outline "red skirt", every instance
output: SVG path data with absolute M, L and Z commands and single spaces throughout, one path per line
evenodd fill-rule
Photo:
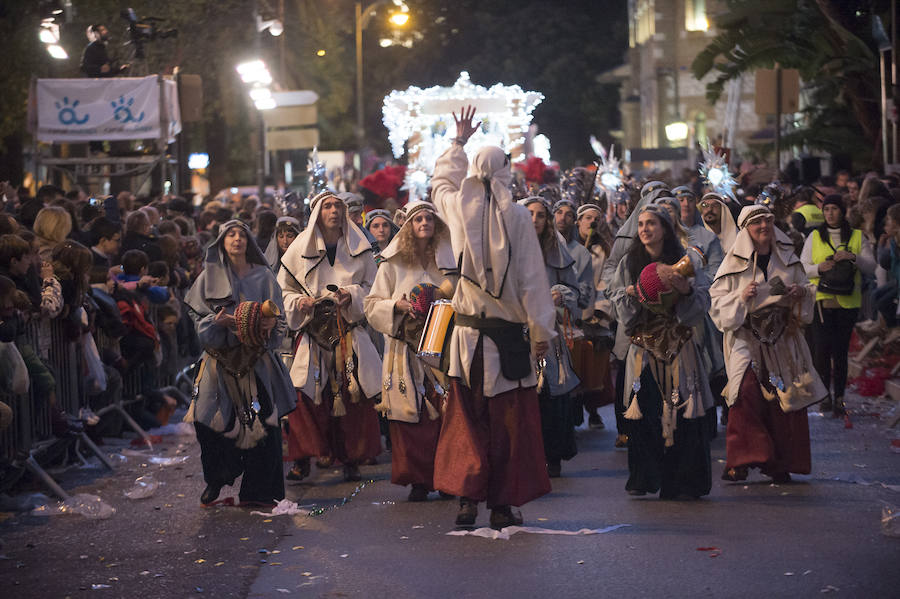
M 398 485 L 419 484 L 423 485 L 429 490 L 434 490 L 434 463 L 441 427 L 441 418 L 432 420 L 424 410 L 418 423 L 411 423 L 389 420 L 392 459 L 391 482 Z
M 573 367 L 581 382 L 582 403 L 587 410 L 595 410 L 600 407 L 614 403 L 615 399 L 615 392 L 611 377 L 610 362 L 610 352 L 606 350 L 596 351 L 592 342 L 583 338 L 575 340 L 571 354 L 572 356 Z
M 345 394 L 343 401 L 347 415 L 340 417 L 332 416 L 333 399 L 330 393 L 323 393 L 322 401 L 318 406 L 302 392 L 298 392 L 298 400 L 296 409 L 288 415 L 289 431 L 287 460 L 295 460 L 307 457 L 332 457 L 345 464 L 356 464 L 379 455 L 381 451 L 381 439 L 377 414 L 371 401 L 363 398 L 357 403 L 352 402 Z
M 809 428 L 806 408 L 788 413 L 783 412 L 777 399 L 768 402 L 763 396 L 759 382 L 753 368 L 748 368 L 744 375 L 735 404 L 730 407 L 726 435 L 726 468 L 747 467 L 759 467 L 764 475 L 787 473 L 808 474 L 811 470 L 811 461 Z
M 473 388 L 466 387 L 459 378 L 451 378 L 448 401 L 444 415 L 434 463 L 434 487 L 449 494 L 487 502 L 488 508 L 507 505 L 520 506 L 551 492 L 544 454 L 538 398 L 535 387 L 519 388 L 491 397 L 483 397 L 483 384 L 476 375 L 482 368 L 480 347 L 473 362 Z

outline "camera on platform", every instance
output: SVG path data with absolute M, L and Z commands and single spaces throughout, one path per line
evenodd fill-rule
M 177 29 L 161 29 L 158 24 L 165 19 L 154 17 L 144 17 L 140 20 L 132 7 L 121 10 L 121 17 L 129 23 L 128 30 L 132 42 L 137 43 L 173 37 L 176 37 L 178 33 Z

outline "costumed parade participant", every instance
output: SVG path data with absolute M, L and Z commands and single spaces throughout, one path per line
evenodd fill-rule
M 704 226 L 718 237 L 722 252 L 727 253 L 734 243 L 738 233 L 738 229 L 732 214 L 722 195 L 710 191 L 703 196 L 699 205 Z
M 437 160 L 432 181 L 432 194 L 439 213 L 450 228 L 454 254 L 460 267 L 460 281 L 451 303 L 456 315 L 449 348 L 450 389 L 435 461 L 435 487 L 461 497 L 457 525 L 473 526 L 477 517 L 477 502 L 486 501 L 491 512 L 491 525 L 496 528 L 523 523 L 521 515 L 513 512 L 510 506 L 520 506 L 551 491 L 545 463 L 535 376 L 529 355 L 542 358 L 555 336 L 555 313 L 540 248 L 527 209 L 513 204 L 508 186 L 511 178 L 509 159 L 500 147 L 481 147 L 470 165 L 463 147 L 477 128 L 471 124 L 475 109 L 468 106 L 457 120 L 457 135 L 451 147 Z M 533 352 L 522 329 L 527 325 Z
M 199 444 L 206 488 L 201 496 L 201 503 L 209 504 L 217 499 L 222 488 L 243 474 L 239 496 L 241 503 L 273 504 L 285 496 L 279 419 L 294 409 L 297 399 L 285 367 L 274 351 L 280 345 L 285 321 L 282 308 L 281 289 L 246 225 L 240 221 L 233 220 L 221 225 L 217 240 L 207 248 L 203 270 L 188 292 L 185 299 L 204 350 L 194 385 L 194 396 L 185 421 L 194 423 Z
M 375 240 L 380 250 L 384 250 L 398 231 L 399 227 L 393 223 L 391 215 L 389 211 L 382 209 L 374 209 L 365 214 L 365 228 Z
M 802 264 L 794 252 L 791 240 L 774 226 L 772 213 L 764 206 L 747 206 L 739 214 L 740 231 L 732 248 L 728 251 L 711 288 L 712 305 L 711 316 L 723 334 L 728 381 L 726 398 L 730 408 L 727 430 L 725 480 L 738 481 L 747 479 L 749 468 L 757 467 L 776 482 L 788 482 L 792 473 L 810 473 L 811 463 L 807 406 L 822 400 L 828 393 L 815 370 L 801 327 L 812 321 L 815 296 Z
M 299 221 L 295 218 L 287 216 L 285 217 L 279 217 L 276 222 L 275 231 L 265 250 L 265 256 L 268 263 L 274 272 L 279 271 L 281 257 L 301 232 L 301 226 Z
M 337 459 L 343 463 L 345 480 L 361 480 L 358 464 L 376 457 L 382 451 L 377 417 L 372 400 L 380 391 L 381 360 L 369 336 L 360 325 L 364 324 L 363 301 L 375 279 L 377 268 L 372 256 L 371 244 L 359 227 L 349 220 L 346 205 L 333 192 L 323 191 L 311 200 L 309 225 L 283 255 L 278 278 L 283 290 L 288 328 L 302 331 L 290 372 L 298 396 L 297 409 L 289 418 L 288 448 L 297 476 L 306 477 L 310 472 L 309 458 L 316 456 Z
M 643 185 L 640 192 L 641 196 L 634 210 L 620 226 L 613 242 L 609 257 L 605 260 L 601 270 L 601 280 L 607 283 L 605 295 L 609 300 L 613 290 L 612 283 L 617 266 L 635 242 L 638 236 L 638 219 L 641 209 L 645 206 L 652 203 L 656 198 L 668 193 L 668 188 L 665 183 L 658 181 L 649 181 Z M 617 369 L 615 385 L 615 401 L 614 410 L 616 415 L 617 427 L 621 429 L 625 424 L 623 419 L 625 391 L 625 370 L 623 362 L 629 349 L 629 340 L 623 328 L 619 322 L 616 327 L 612 356 L 616 361 Z M 616 447 L 621 448 L 627 445 L 626 433 L 620 432 L 615 442 Z
M 816 307 L 812 324 L 812 351 L 816 368 L 826 388 L 833 388 L 833 400 L 831 394 L 820 404 L 823 412 L 833 409 L 833 415 L 837 417 L 845 415 L 844 396 L 848 372 L 848 354 L 851 337 L 862 303 L 862 273 L 871 276 L 876 268 L 872 247 L 859 229 L 852 229 L 845 216 L 841 196 L 834 194 L 826 197 L 823 203 L 824 222 L 809 235 L 802 250 L 801 259 L 810 282 L 816 286 Z
M 684 227 L 681 222 L 682 204 L 673 197 L 662 196 L 655 200 L 655 204 L 662 206 L 667 210 L 675 227 L 676 234 L 685 250 L 696 253 L 700 258 L 708 280 L 712 282 L 723 258 L 720 244 L 717 236 L 702 226 Z M 695 331 L 696 339 L 702 361 L 702 366 L 707 375 L 713 396 L 720 403 L 724 403 L 720 397 L 726 383 L 722 333 L 717 328 L 708 313 Z M 712 438 L 718 435 L 716 409 L 708 410 L 709 422 Z M 727 408 L 723 406 L 723 424 L 727 424 Z M 694 216 L 700 216 L 694 206 Z
M 572 354 L 576 371 L 581 379 L 581 402 L 589 416 L 588 423 L 593 428 L 604 428 L 598 409 L 615 401 L 614 386 L 611 377 L 610 363 L 614 334 L 610 317 L 611 308 L 605 293 L 607 285 L 601 278 L 603 267 L 610 250 L 610 233 L 603 219 L 602 209 L 596 204 L 586 203 L 578 208 L 576 215 L 577 232 L 576 239 L 578 248 L 587 252 L 591 262 L 590 268 L 592 293 L 590 302 L 584 306 L 578 323 L 584 336 L 575 340 Z M 617 444 L 623 446 L 626 440 L 621 415 L 616 412 Z M 574 255 L 580 253 L 570 249 Z
M 382 373 L 382 395 L 378 410 L 389 419 L 392 458 L 391 483 L 411 486 L 409 501 L 426 501 L 429 492 L 434 490 L 434 461 L 441 425 L 440 411 L 444 390 L 429 366 L 415 355 L 431 300 L 452 297 L 456 266 L 447 226 L 435 213 L 435 208 L 430 202 L 412 201 L 407 206 L 408 218 L 398 233 L 382 253 L 383 259 L 371 291 L 364 301 L 366 316 L 371 326 L 384 335 L 385 351 Z
M 549 477 L 559 477 L 561 473 L 561 460 L 569 460 L 577 454 L 575 435 L 575 411 L 573 392 L 580 381 L 573 368 L 570 350 L 573 323 L 581 311 L 578 305 L 579 294 L 574 261 L 564 246 L 565 241 L 550 221 L 550 208 L 543 198 L 532 196 L 517 202 L 529 210 L 542 253 L 553 303 L 556 307 L 556 338 L 550 342 L 550 348 L 545 357 L 538 360 L 538 392 L 543 442 Z
M 668 211 L 651 203 L 638 212 L 638 238 L 618 266 L 611 284 L 610 300 L 620 327 L 631 339 L 625 362 L 625 417 L 629 431 L 628 446 L 629 477 L 625 488 L 632 496 L 660 492 L 660 498 L 671 499 L 681 496 L 696 498 L 708 494 L 711 487 L 709 434 L 704 415 L 714 404 L 693 335 L 694 328 L 702 322 L 709 308 L 708 282 L 698 256 L 692 252 L 685 253 L 675 234 Z

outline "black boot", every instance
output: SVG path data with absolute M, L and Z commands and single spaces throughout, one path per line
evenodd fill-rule
M 427 501 L 428 495 L 428 490 L 425 485 L 419 484 L 413 484 L 408 497 L 408 501 L 413 502 L 423 502 Z
M 843 397 L 835 397 L 833 401 L 833 417 L 838 418 L 843 416 L 847 413 Z
M 830 393 L 820 404 L 819 409 L 821 413 L 832 411 L 833 405 L 832 399 Z
M 465 497 L 461 497 L 459 510 L 456 519 L 456 525 L 463 527 L 471 527 L 475 525 L 477 514 L 477 502 Z
M 549 460 L 547 463 L 548 476 L 551 478 L 557 478 L 561 476 L 561 462 L 558 458 L 554 460 Z
M 220 486 L 209 484 L 204 491 L 201 496 L 201 503 L 204 505 L 208 505 L 214 502 L 219 496 L 221 490 Z
M 349 482 L 354 481 L 359 481 L 362 479 L 361 474 L 357 465 L 355 464 L 345 464 L 343 469 L 344 475 L 344 480 Z
M 491 527 L 497 530 L 510 526 L 519 526 L 523 524 L 523 519 L 520 512 L 513 512 L 510 506 L 498 506 L 492 509 L 490 519 Z

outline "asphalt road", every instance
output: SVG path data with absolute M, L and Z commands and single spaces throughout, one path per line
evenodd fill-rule
M 626 453 L 612 448 L 614 430 L 579 431 L 579 456 L 565 464 L 551 494 L 522 508 L 526 525 L 564 531 L 629 525 L 601 534 L 575 536 L 519 533 L 506 539 L 451 536 L 457 503 L 436 498 L 424 504 L 406 503 L 407 489 L 389 484 L 389 453 L 382 454 L 381 465 L 363 468 L 363 475 L 375 481 L 361 486 L 343 482 L 339 470 L 314 470 L 312 481 L 288 485 L 288 497 L 306 507 L 327 510 L 316 516 L 261 516 L 240 508 L 199 508 L 198 497 L 203 488 L 197 445 L 190 437 L 168 437 L 154 455 L 189 458 L 181 465 L 158 466 L 145 457 L 128 456 L 112 476 L 97 468 L 80 469 L 63 474 L 67 489 L 98 495 L 117 510 L 108 520 L 92 520 L 76 515 L 51 516 L 10 515 L 0 524 L 2 597 L 181 597 L 211 595 L 219 597 L 550 597 L 804 597 L 836 594 L 845 597 L 897 597 L 900 593 L 900 539 L 881 534 L 882 505 L 900 506 L 900 488 L 883 485 L 900 485 L 900 455 L 890 449 L 900 432 L 886 430 L 884 414 L 894 404 L 851 402 L 853 429 L 845 428 L 843 422 L 810 414 L 814 473 L 786 485 L 774 485 L 756 472 L 746 484 L 718 481 L 724 455 L 724 429 L 713 445 L 714 483 L 711 495 L 699 501 L 662 501 L 653 497 L 634 498 L 625 494 Z M 150 499 L 131 500 L 122 496 L 137 476 L 149 473 L 163 483 Z M 488 512 L 482 508 L 478 524 L 487 526 Z M 600 412 L 608 424 L 613 421 L 609 407 Z

